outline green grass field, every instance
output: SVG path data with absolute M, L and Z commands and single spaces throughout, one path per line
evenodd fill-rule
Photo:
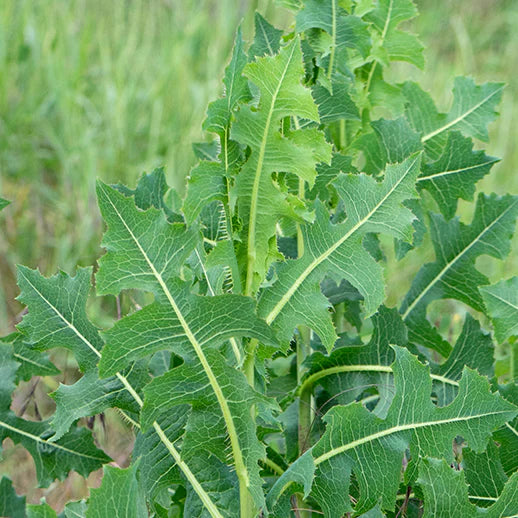
M 60 268 L 72 272 L 76 264 L 91 265 L 101 253 L 100 242 L 102 228 L 94 195 L 95 179 L 133 184 L 141 173 L 165 164 L 169 182 L 179 189 L 195 160 L 190 143 L 205 139 L 201 126 L 207 104 L 220 93 L 222 72 L 229 56 L 236 27 L 242 19 L 246 38 L 253 34 L 253 12 L 256 8 L 277 24 L 287 26 L 293 21 L 287 11 L 275 9 L 273 0 L 17 0 L 0 0 L 0 195 L 14 202 L 0 217 L 0 334 L 9 330 L 19 319 L 21 308 L 16 301 L 15 263 L 26 264 L 50 275 Z M 489 154 L 504 158 L 480 186 L 485 191 L 518 193 L 518 104 L 518 77 L 515 72 L 518 61 L 518 2 L 514 0 L 416 0 L 421 15 L 412 25 L 426 46 L 427 69 L 424 73 L 408 66 L 396 66 L 392 72 L 393 80 L 415 79 L 422 83 L 445 110 L 450 100 L 453 78 L 457 75 L 471 75 L 479 82 L 495 80 L 508 82 L 499 120 L 491 128 L 491 143 L 485 148 Z M 32 464 L 21 448 L 9 448 L 0 470 L 13 476 L 18 488 L 31 489 L 35 482 Z M 116 413 L 109 413 L 107 429 L 113 431 L 102 443 L 124 465 L 131 440 Z M 411 254 L 401 263 L 389 265 L 390 272 L 398 277 L 388 291 L 393 300 L 408 284 L 425 257 Z M 45 493 L 54 507 L 61 508 L 66 490 L 77 497 L 85 494 L 85 482 L 72 477 L 63 485 L 45 491 L 30 489 L 29 500 L 34 503 Z M 504 268 L 505 278 L 518 273 L 518 238 L 514 238 L 514 251 L 503 267 L 490 262 L 484 266 L 487 272 Z M 42 401 L 53 387 L 40 388 Z M 100 435 L 104 427 L 96 422 Z

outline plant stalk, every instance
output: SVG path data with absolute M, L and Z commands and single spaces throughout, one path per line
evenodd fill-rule
M 300 456 L 309 448 L 309 436 L 311 427 L 312 415 L 312 395 L 311 390 L 300 393 L 299 402 L 298 443 Z M 299 336 L 297 342 L 297 348 L 296 352 L 297 358 L 297 381 L 300 386 L 303 374 L 303 363 L 306 358 L 311 352 L 310 340 L 311 338 L 311 332 L 309 328 L 305 326 L 299 326 L 298 329 Z M 304 253 L 304 241 L 301 226 L 297 224 L 297 254 L 300 259 Z M 300 495 L 297 495 L 297 506 L 300 510 L 300 518 L 311 518 L 312 513 L 310 509 L 305 509 L 304 500 Z M 304 180 L 299 179 L 299 197 L 304 198 L 305 188 Z

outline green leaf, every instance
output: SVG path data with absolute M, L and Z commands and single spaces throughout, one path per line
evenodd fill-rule
M 90 323 L 86 314 L 86 304 L 91 285 L 92 268 L 78 268 L 75 278 L 61 272 L 51 278 L 46 278 L 36 271 L 23 266 L 18 266 L 18 284 L 21 290 L 18 299 L 28 307 L 28 314 L 24 316 L 22 323 L 18 327 L 27 337 L 27 343 L 37 350 L 46 350 L 57 347 L 63 347 L 71 350 L 74 354 L 82 371 L 86 371 L 96 366 L 103 343 L 96 328 Z
M 229 127 L 232 115 L 234 110 L 239 103 L 248 101 L 251 97 L 247 79 L 242 75 L 244 67 L 247 63 L 247 56 L 244 49 L 244 45 L 241 28 L 239 28 L 236 35 L 231 61 L 225 70 L 223 81 L 225 88 L 225 96 L 209 104 L 207 114 L 207 118 L 203 124 L 203 129 L 216 133 L 224 140 Z M 256 24 L 260 15 L 256 12 Z
M 147 495 L 154 499 L 162 492 L 167 492 L 167 488 L 182 481 L 179 468 L 167 449 L 153 428 L 145 432 L 141 431 L 137 434 L 132 457 L 138 461 L 139 478 Z M 186 404 L 182 409 L 161 418 L 158 421 L 164 433 L 173 444 L 182 436 L 188 415 L 188 408 Z
M 367 313 L 373 314 L 384 299 L 384 285 L 381 268 L 362 246 L 362 240 L 367 232 L 382 232 L 408 241 L 412 234 L 413 213 L 402 205 L 403 201 L 416 195 L 414 185 L 419 172 L 420 156 L 412 156 L 401 164 L 388 166 L 384 181 L 380 183 L 366 175 L 341 175 L 333 181 L 333 185 L 344 205 L 348 218 L 344 223 L 333 225 L 329 220 L 329 215 L 320 203 L 316 202 L 316 220 L 314 224 L 303 227 L 304 255 L 296 260 L 291 260 L 278 267 L 278 280 L 273 286 L 265 289 L 259 299 L 258 314 L 277 330 L 282 340 L 290 340 L 295 325 L 304 324 L 314 330 L 329 351 L 336 339 L 336 333 L 328 311 L 328 300 L 321 294 L 319 284 L 324 276 L 329 276 L 337 282 L 346 279 L 359 290 L 364 299 Z
M 117 289 L 128 288 L 146 289 L 154 292 L 157 300 L 147 311 L 161 311 L 167 309 L 167 318 L 161 321 L 167 326 L 171 323 L 173 327 L 179 323 L 181 333 L 187 337 L 187 341 L 181 341 L 190 347 L 188 354 L 200 364 L 200 368 L 206 377 L 220 409 L 230 440 L 235 468 L 241 484 L 248 488 L 256 500 L 256 505 L 260 506 L 263 498 L 261 484 L 257 485 L 253 473 L 249 473 L 243 453 L 249 445 L 241 444 L 238 430 L 245 416 L 238 416 L 238 421 L 233 416 L 218 377 L 206 356 L 210 353 L 199 340 L 216 338 L 208 331 L 212 325 L 226 338 L 235 333 L 233 329 L 225 336 L 228 314 L 220 310 L 213 315 L 222 319 L 223 327 L 219 327 L 215 321 L 211 321 L 213 304 L 208 312 L 200 318 L 199 309 L 194 305 L 191 313 L 189 304 L 196 301 L 185 296 L 183 285 L 171 279 L 192 251 L 197 235 L 176 225 L 167 223 L 161 213 L 152 208 L 145 212 L 137 209 L 132 200 L 100 183 L 98 189 L 100 208 L 109 226 L 103 242 L 108 251 L 101 261 L 97 278 L 99 291 L 117 294 Z M 132 316 L 125 318 L 120 324 L 124 333 L 126 328 L 131 335 Z M 106 346 L 106 354 L 118 354 L 116 347 Z M 139 311 L 134 317 L 137 327 L 142 316 Z M 143 331 L 153 331 L 148 324 Z M 246 419 L 251 420 L 251 414 L 247 410 Z M 114 341 L 115 331 L 110 337 L 110 342 Z M 102 364 L 102 373 L 107 374 Z M 145 338 L 146 346 L 150 343 Z M 213 297 L 207 300 L 214 301 Z
M 438 399 L 439 407 L 450 403 L 454 398 L 458 390 L 456 384 L 452 383 L 460 380 L 463 370 L 465 366 L 472 368 L 482 375 L 492 377 L 494 373 L 494 348 L 491 336 L 482 330 L 478 321 L 467 312 L 462 330 L 450 354 L 445 362 L 439 365 L 434 363 L 431 368 L 433 374 L 439 377 L 434 389 Z M 441 380 L 450 380 L 446 384 Z
M 330 79 L 335 71 L 335 54 L 345 48 L 349 48 L 357 50 L 364 58 L 368 56 L 371 45 L 371 42 L 366 23 L 356 16 L 348 15 L 346 11 L 339 5 L 339 0 L 306 0 L 303 9 L 299 11 L 296 17 L 297 33 L 306 32 L 310 29 L 316 28 L 321 29 L 328 33 L 331 40 L 329 45 L 330 49 L 329 67 L 327 74 Z
M 340 340 L 331 354 L 327 356 L 319 352 L 315 352 L 305 361 L 305 365 L 308 369 L 298 390 L 299 395 L 304 391 L 311 390 L 316 384 L 321 385 L 328 394 L 333 397 L 334 404 L 345 404 L 353 401 L 364 392 L 365 388 L 377 384 L 380 396 L 390 403 L 393 393 L 393 387 L 390 366 L 394 360 L 394 352 L 390 345 L 396 345 L 405 346 L 407 342 L 407 331 L 397 311 L 381 306 L 378 311 L 372 318 L 373 331 L 371 338 L 367 344 L 359 346 L 346 346 L 340 347 Z M 376 410 L 378 414 L 382 411 L 380 404 Z
M 186 433 L 182 448 L 182 455 L 187 461 L 192 457 L 206 456 L 208 451 L 223 462 L 228 461 L 225 449 L 226 435 L 226 425 L 205 374 L 199 365 L 184 364 L 155 379 L 145 387 L 145 398 L 141 421 L 144 430 L 164 413 L 168 413 L 179 405 L 189 404 L 193 407 L 186 426 Z M 257 439 L 254 423 L 250 418 L 250 407 L 261 405 L 273 409 L 277 408 L 274 402 L 256 392 L 251 388 L 243 374 L 228 366 L 220 354 L 215 351 L 207 351 L 206 356 L 223 394 L 228 403 L 228 408 L 235 424 L 235 430 L 244 458 L 249 479 L 249 489 L 259 507 L 263 504 L 262 482 L 259 475 L 258 461 L 266 456 L 265 448 Z
M 475 268 L 475 260 L 483 254 L 502 259 L 510 252 L 510 240 L 518 211 L 518 197 L 489 195 L 480 194 L 471 225 L 465 225 L 456 218 L 446 222 L 441 215 L 432 214 L 430 218 L 430 230 L 437 261 L 424 265 L 418 273 L 401 306 L 402 317 L 409 328 L 409 338 L 413 342 L 436 350 L 444 356 L 448 354 L 451 347 L 439 334 L 426 319 L 427 308 L 432 300 L 454 298 L 480 311 L 484 311 L 484 305 L 478 287 L 489 283 L 488 279 Z
M 0 410 L 8 410 L 11 405 L 11 395 L 15 388 L 15 381 L 17 377 L 17 372 L 20 366 L 19 362 L 14 358 L 12 345 L 1 340 L 0 343 Z
M 319 119 L 317 108 L 313 101 L 310 90 L 302 86 L 303 70 L 299 40 L 295 39 L 281 50 L 277 56 L 261 58 L 245 67 L 244 74 L 260 90 L 260 99 L 257 109 L 245 105 L 241 108 L 232 127 L 232 138 L 250 148 L 250 155 L 236 179 L 239 215 L 243 222 L 241 256 L 247 273 L 245 294 L 251 294 L 256 290 L 263 278 L 271 261 L 269 243 L 274 237 L 277 220 L 282 216 L 293 216 L 292 211 L 282 192 L 272 183 L 272 173 L 279 171 L 293 173 L 313 186 L 315 175 L 315 167 L 318 162 L 329 162 L 331 158 L 331 146 L 325 142 L 324 134 L 313 128 L 287 131 L 282 137 L 278 127 L 282 118 L 293 116 L 315 121 Z
M 198 217 L 201 213 L 202 209 L 214 201 L 225 201 L 228 196 L 227 182 L 224 175 L 225 171 L 222 164 L 218 162 L 214 162 L 202 161 L 191 171 L 189 176 L 187 194 L 184 203 L 183 210 L 188 224 L 192 224 Z
M 435 200 L 445 218 L 450 219 L 455 215 L 458 199 L 472 201 L 476 182 L 488 174 L 491 168 L 499 160 L 493 157 L 488 156 L 482 151 L 472 151 L 473 143 L 469 138 L 465 138 L 457 131 L 450 131 L 445 147 L 440 157 L 434 162 L 423 165 L 422 173 L 418 179 L 417 186 L 419 190 L 424 189 L 428 190 Z
M 514 517 L 518 512 L 518 501 L 516 497 L 518 493 L 518 473 L 514 474 L 505 486 L 498 500 L 488 508 L 483 510 L 478 508 L 469 501 L 468 488 L 465 482 L 463 472 L 452 469 L 444 460 L 432 459 L 427 459 L 420 462 L 419 477 L 418 481 L 424 493 L 425 511 L 423 518 L 434 518 L 454 516 L 460 516 L 468 518 L 482 517 L 493 518 Z
M 168 291 L 175 300 L 179 311 L 176 313 L 172 312 L 170 306 L 156 302 L 116 322 L 113 328 L 104 333 L 106 343 L 99 366 L 101 377 L 110 376 L 123 369 L 132 362 L 161 350 L 169 350 L 187 360 L 195 358 L 192 341 L 196 342 L 205 351 L 219 346 L 232 337 L 240 337 L 244 336 L 256 338 L 266 345 L 272 345 L 276 343 L 272 332 L 264 322 L 255 316 L 255 306 L 253 300 L 247 297 L 229 294 L 211 297 L 191 295 L 186 285 L 180 281 L 171 281 L 168 285 Z
M 71 502 L 66 505 L 64 511 L 66 518 L 85 518 L 86 516 L 87 506 L 85 501 L 77 501 L 75 502 Z
M 43 502 L 39 505 L 27 505 L 27 518 L 57 518 L 57 513 L 45 502 Z
M 253 44 L 250 46 L 249 53 L 251 57 L 262 57 L 266 55 L 272 56 L 278 53 L 280 48 L 280 41 L 283 31 L 272 26 L 260 13 L 256 12 L 254 18 L 255 34 Z
M 25 496 L 21 497 L 17 496 L 10 479 L 4 476 L 0 481 L 0 516 L 3 516 L 11 518 L 25 518 Z
M 460 382 L 458 395 L 450 405 L 440 408 L 434 405 L 431 399 L 432 383 L 428 367 L 424 366 L 404 348 L 394 347 L 396 359 L 392 366 L 396 389 L 392 403 L 385 419 L 381 419 L 367 410 L 359 403 L 333 407 L 325 416 L 327 427 L 324 435 L 311 451 L 317 469 L 313 486 L 313 495 L 321 505 L 332 505 L 329 515 L 336 516 L 353 510 L 348 497 L 332 502 L 324 502 L 328 491 L 333 491 L 336 469 L 341 473 L 342 492 L 347 496 L 349 489 L 349 477 L 351 472 L 355 473 L 359 486 L 359 498 L 354 512 L 363 512 L 372 508 L 380 501 L 383 509 L 393 509 L 400 480 L 401 468 L 404 453 L 409 447 L 412 458 L 431 456 L 453 460 L 452 441 L 457 435 L 462 436 L 474 451 L 483 451 L 492 431 L 517 415 L 518 409 L 498 395 L 491 393 L 488 381 L 466 367 Z M 286 488 L 290 481 L 289 469 L 279 480 L 272 490 L 275 497 Z
M 429 95 L 423 91 L 417 84 L 408 82 L 403 85 L 403 92 L 408 101 L 406 115 L 414 129 L 422 134 L 422 140 L 430 157 L 435 160 L 439 157 L 446 142 L 447 132 L 453 130 L 458 130 L 466 136 L 477 138 L 484 141 L 488 140 L 487 126 L 496 118 L 495 110 L 501 99 L 504 86 L 504 83 L 487 83 L 477 86 L 471 78 L 456 77 L 453 92 L 453 102 L 450 111 L 446 114 L 439 113 Z
M 500 458 L 506 474 L 510 476 L 516 471 L 518 471 L 518 458 L 515 453 L 518 449 L 518 417 L 517 417 L 494 433 L 494 438 L 500 446 Z M 514 381 L 506 385 L 500 386 L 499 390 L 503 397 L 514 404 L 518 406 L 518 386 Z
M 314 99 L 317 105 L 321 124 L 327 124 L 342 120 L 360 120 L 360 115 L 358 109 L 351 98 L 349 94 L 347 85 L 343 83 L 335 83 L 333 86 L 333 91 L 331 94 L 326 87 L 319 85 L 315 85 L 312 90 Z
M 55 430 L 54 441 L 63 436 L 69 429 L 73 422 L 82 417 L 96 415 L 109 408 L 115 407 L 127 411 L 133 415 L 138 414 L 139 407 L 132 395 L 128 393 L 125 387 L 118 378 L 114 376 L 106 379 L 100 379 L 96 370 L 90 370 L 81 379 L 72 385 L 66 385 L 60 384 L 57 390 L 51 394 L 56 403 L 56 411 L 52 420 L 52 426 Z M 133 387 L 139 387 L 149 380 L 148 373 L 137 367 L 125 375 Z
M 482 507 L 487 507 L 489 502 L 496 500 L 503 489 L 508 479 L 500 460 L 498 448 L 493 442 L 490 442 L 486 451 L 481 453 L 476 453 L 468 449 L 464 449 L 462 453 L 462 465 L 469 488 L 470 500 Z
M 73 470 L 85 477 L 111 460 L 109 457 L 95 447 L 90 431 L 85 428 L 76 428 L 55 442 L 50 442 L 48 438 L 53 434 L 48 422 L 32 422 L 16 417 L 11 411 L 1 411 L 0 416 L 0 443 L 7 437 L 11 438 L 14 443 L 23 445 L 30 453 L 35 463 L 38 482 L 41 487 L 47 487 L 57 478 L 62 480 Z
M 338 153 L 335 153 L 330 164 L 322 163 L 317 166 L 317 176 L 313 188 L 306 192 L 306 197 L 311 200 L 314 200 L 317 196 L 322 202 L 330 199 L 334 190 L 331 186 L 333 180 L 341 173 L 358 173 L 357 169 L 352 164 L 352 158 Z
M 0 211 L 3 210 L 6 206 L 10 204 L 10 201 L 6 200 L 2 198 L 0 198 Z
M 495 334 L 499 344 L 512 336 L 518 334 L 518 277 L 514 277 L 500 282 L 494 285 L 480 288 L 480 292 L 484 301 L 485 306 L 495 329 Z
M 135 288 L 153 292 L 156 296 L 164 293 L 158 277 L 163 282 L 173 276 L 178 274 L 180 269 L 194 249 L 199 236 L 197 232 L 186 228 L 183 224 L 177 223 L 172 224 L 168 222 L 163 212 L 152 207 L 145 211 L 139 209 L 132 198 L 128 198 L 100 181 L 97 187 L 99 206 L 108 228 L 102 243 L 108 252 L 99 260 L 99 270 L 96 275 L 97 292 L 101 294 L 117 294 L 123 289 Z
M 381 119 L 370 123 L 375 132 L 362 135 L 353 145 L 361 150 L 364 154 L 366 160 L 365 171 L 370 174 L 377 174 L 383 171 L 387 164 L 397 163 L 402 162 L 414 153 L 423 150 L 420 137 L 409 125 L 404 116 L 394 120 Z
M 29 345 L 26 341 L 23 334 L 19 333 L 13 333 L 6 337 L 0 338 L 0 342 L 12 344 L 13 350 L 13 358 L 20 364 L 17 373 L 17 379 L 27 381 L 34 376 L 52 376 L 56 375 L 60 372 L 49 359 L 47 355 L 36 350 Z
M 412 0 L 380 0 L 376 8 L 368 12 L 365 16 L 365 20 L 373 24 L 377 37 L 374 42 L 374 47 L 373 54 L 384 65 L 388 64 L 388 61 L 406 61 L 420 68 L 424 68 L 423 46 L 415 36 L 406 32 L 399 30 L 398 27 L 402 22 L 412 19 L 417 15 L 417 10 Z
M 137 467 L 135 464 L 126 469 L 121 469 L 105 465 L 102 483 L 98 489 L 92 489 L 86 516 L 86 518 L 140 518 L 148 515 L 143 493 L 136 474 Z

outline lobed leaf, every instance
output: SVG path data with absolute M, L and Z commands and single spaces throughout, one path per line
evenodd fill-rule
M 510 241 L 518 212 L 518 197 L 507 195 L 502 197 L 480 194 L 471 225 L 465 225 L 456 218 L 446 222 L 441 215 L 431 214 L 430 219 L 430 228 L 432 241 L 436 255 L 436 261 L 423 266 L 415 278 L 401 306 L 403 319 L 409 328 L 409 337 L 412 342 L 434 349 L 446 357 L 451 347 L 439 334 L 426 319 L 427 306 L 432 300 L 451 298 L 461 301 L 479 311 L 484 311 L 484 304 L 477 287 L 489 284 L 489 280 L 475 268 L 475 260 L 483 254 L 502 259 L 510 252 Z
M 258 308 L 259 315 L 277 330 L 282 340 L 289 340 L 296 324 L 305 324 L 316 332 L 329 351 L 337 337 L 328 310 L 328 301 L 320 292 L 319 284 L 324 276 L 329 276 L 338 282 L 346 278 L 364 297 L 367 314 L 373 314 L 384 299 L 384 286 L 381 268 L 363 247 L 362 240 L 367 232 L 381 232 L 407 240 L 411 239 L 413 215 L 401 202 L 415 196 L 415 181 L 419 172 L 420 156 L 415 154 L 403 163 L 387 167 L 384 181 L 380 183 L 365 175 L 340 175 L 333 181 L 333 185 L 344 205 L 348 218 L 344 223 L 332 225 L 328 214 L 320 202 L 316 202 L 316 222 L 308 228 L 303 227 L 304 255 L 296 260 L 289 260 L 278 268 L 278 280 L 262 292 Z
M 494 326 L 496 338 L 500 343 L 514 335 L 518 334 L 518 277 L 514 277 L 500 282 L 494 285 L 480 288 L 480 292 L 484 301 L 488 313 Z
M 348 480 L 345 487 L 349 488 L 349 477 L 353 471 L 359 484 L 359 499 L 354 510 L 362 513 L 375 506 L 381 500 L 382 509 L 393 509 L 400 480 L 401 464 L 405 452 L 409 447 L 412 458 L 431 456 L 453 460 L 452 441 L 457 435 L 463 436 L 473 450 L 480 451 L 484 449 L 493 430 L 516 416 L 517 408 L 498 395 L 490 392 L 488 381 L 466 367 L 460 382 L 458 396 L 447 406 L 439 408 L 431 402 L 432 382 L 428 367 L 424 366 L 404 348 L 395 347 L 396 359 L 392 366 L 396 388 L 396 392 L 385 419 L 381 419 L 368 411 L 361 404 L 355 403 L 345 406 L 335 406 L 324 416 L 327 424 L 325 433 L 317 444 L 306 454 L 313 457 L 316 470 L 311 493 L 329 516 L 336 516 L 353 510 L 346 491 L 342 491 L 343 497 L 332 501 L 326 500 L 327 493 L 336 494 L 336 472 L 341 473 L 340 481 Z M 283 492 L 291 480 L 290 469 L 278 480 L 269 497 L 270 504 Z M 314 476 L 308 472 L 305 476 Z

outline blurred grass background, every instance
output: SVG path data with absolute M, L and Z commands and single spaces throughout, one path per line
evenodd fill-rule
M 257 9 L 277 25 L 286 26 L 292 22 L 287 11 L 275 8 L 273 0 L 0 0 L 0 195 L 14 202 L 0 216 L 0 335 L 8 331 L 19 318 L 20 307 L 16 302 L 15 263 L 27 264 L 51 275 L 58 267 L 72 273 L 76 264 L 91 266 L 99 255 L 102 227 L 94 196 L 95 179 L 133 184 L 141 173 L 165 164 L 169 182 L 181 191 L 184 178 L 195 161 L 190 143 L 205 139 L 200 127 L 209 101 L 221 93 L 221 78 L 238 24 L 242 19 L 246 39 L 253 35 L 253 11 Z M 416 0 L 421 14 L 410 25 L 426 46 L 427 67 L 424 72 L 405 66 L 394 68 L 393 78 L 419 80 L 445 111 L 450 100 L 453 78 L 457 75 L 471 75 L 479 82 L 495 80 L 508 82 L 498 121 L 492 125 L 487 153 L 504 158 L 480 185 L 481 190 L 518 193 L 518 109 L 516 103 L 518 92 L 518 0 Z M 122 465 L 126 464 L 132 438 L 116 413 L 108 413 L 106 427 L 97 420 L 94 425 L 99 443 Z M 29 419 L 52 414 L 52 401 L 46 395 L 56 381 L 43 379 L 20 388 L 18 405 Z M 33 465 L 22 448 L 6 448 L 0 471 L 11 474 L 19 491 L 35 487 Z M 410 254 L 403 263 L 390 265 L 389 301 L 398 299 L 425 257 Z M 86 493 L 86 484 L 79 476 L 43 491 L 30 489 L 28 499 L 35 503 L 44 494 L 54 507 L 61 509 L 69 490 L 77 498 Z M 518 272 L 518 238 L 514 239 L 514 251 L 506 265 L 497 267 L 507 277 Z M 27 393 L 37 393 L 38 409 L 26 404 Z M 66 357 L 55 357 L 57 362 L 67 375 Z M 93 474 L 87 485 L 99 483 L 99 476 Z

